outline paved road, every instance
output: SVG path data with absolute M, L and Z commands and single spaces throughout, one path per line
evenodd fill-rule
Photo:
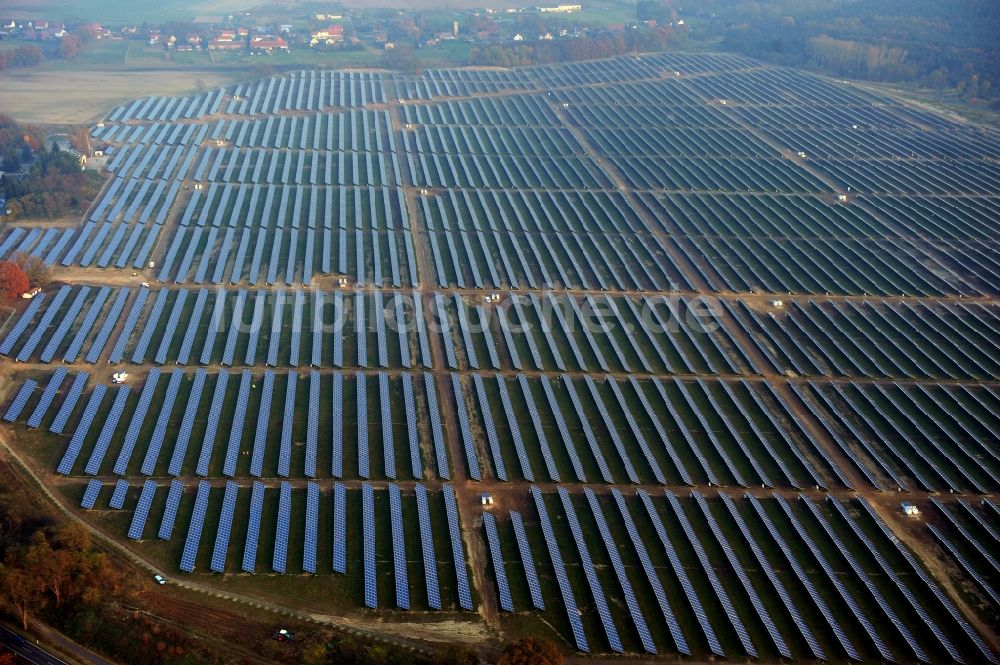
M 18 644 L 18 634 L 0 625 L 0 646 L 22 657 L 32 663 L 39 665 L 67 665 L 64 661 L 50 654 L 43 649 L 28 641 Z

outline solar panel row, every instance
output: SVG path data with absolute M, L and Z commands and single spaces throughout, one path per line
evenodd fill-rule
M 252 484 L 250 506 L 246 539 L 241 567 L 242 572 L 254 573 L 255 565 L 260 534 L 265 486 L 260 482 L 255 480 Z
M 69 444 L 57 468 L 57 472 L 64 475 L 69 475 L 82 449 L 84 441 L 107 391 L 107 387 L 100 383 L 93 390 L 80 420 L 77 425 Z M 65 421 L 69 416 L 68 412 L 60 423 L 60 417 L 64 415 L 61 410 L 52 427 L 59 427 L 60 432 Z M 77 392 L 81 392 L 86 379 L 84 377 Z
M 93 509 L 100 492 L 103 486 L 100 480 L 95 478 L 88 481 L 84 494 L 81 501 L 81 507 L 88 510 Z
M 377 595 L 377 581 L 375 539 L 376 528 L 375 524 L 374 497 L 372 486 L 367 483 L 362 483 L 362 511 L 363 545 L 364 602 L 365 606 L 369 608 L 377 608 L 378 604 Z
M 395 586 L 396 604 L 399 609 L 409 609 L 410 604 L 407 569 L 407 562 L 405 536 L 403 521 L 401 492 L 399 486 L 391 482 L 388 487 L 392 544 L 393 550 L 393 563 Z
M 128 532 L 128 538 L 135 540 L 141 540 L 142 536 L 154 496 L 158 487 L 156 482 L 148 479 L 144 483 L 139 498 Z
M 210 570 L 221 573 L 225 571 L 225 564 L 232 528 L 239 488 L 238 484 L 232 481 L 226 481 L 216 538 L 211 558 Z
M 554 533 L 542 493 L 533 485 L 530 489 L 539 516 L 540 524 L 553 568 L 573 635 L 576 648 L 585 653 L 590 653 L 589 645 L 584 631 L 579 609 L 568 578 L 557 540 Z M 522 558 L 524 553 L 522 549 Z
M 193 572 L 198 551 L 205 518 L 206 516 L 211 485 L 208 481 L 202 480 L 198 484 L 194 507 L 191 516 L 188 531 L 183 550 L 179 568 L 185 572 Z
M 183 483 L 177 480 L 173 480 L 170 485 L 162 516 L 160 528 L 158 532 L 158 538 L 162 540 L 168 540 L 171 538 L 177 513 L 184 489 Z
M 335 482 L 333 490 L 333 539 L 332 568 L 334 572 L 345 574 L 347 569 L 346 552 L 346 488 L 341 482 Z
M 107 451 L 120 419 L 132 390 L 127 386 L 123 385 L 119 387 L 91 455 L 85 467 L 85 473 L 96 475 Z
M 482 518 L 499 593 L 499 605 L 504 611 L 514 612 L 514 607 L 506 573 L 505 565 L 502 554 L 499 534 L 496 519 L 492 513 L 484 512 Z
M 291 517 L 291 484 L 282 480 L 279 487 L 279 500 L 275 534 L 272 568 L 276 573 L 286 573 L 288 542 Z
M 415 493 L 417 504 L 419 529 L 422 548 L 422 555 L 428 608 L 441 610 L 440 588 L 437 573 L 437 561 L 431 524 L 427 489 L 422 485 L 418 483 L 415 487 Z
M 306 502 L 302 567 L 305 572 L 317 573 L 317 566 L 318 528 L 319 524 L 318 519 L 320 496 L 320 488 L 316 483 L 308 482 L 306 488 Z

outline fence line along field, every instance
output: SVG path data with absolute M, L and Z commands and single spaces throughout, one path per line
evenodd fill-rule
M 427 70 L 416 76 L 379 72 L 305 70 L 174 97 L 167 90 L 121 103 L 92 125 L 93 140 L 108 146 L 107 185 L 74 228 L 0 225 L 0 258 L 26 252 L 52 267 L 53 282 L 0 327 L 0 428 L 19 454 L 73 512 L 166 575 L 337 621 L 364 621 L 385 636 L 489 644 L 533 633 L 553 639 L 567 654 L 731 661 L 998 662 L 1000 493 L 1000 258 L 995 241 L 1000 135 L 834 81 L 733 56 L 659 54 L 509 70 Z

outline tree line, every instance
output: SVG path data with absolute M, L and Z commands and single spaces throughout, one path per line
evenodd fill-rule
M 604 32 L 594 35 L 548 40 L 539 40 L 528 43 L 496 43 L 470 50 L 469 64 L 508 67 L 569 62 L 605 58 L 630 53 L 661 51 L 676 45 L 681 38 L 670 25 L 651 28 L 641 28 L 624 32 Z
M 643 0 L 637 4 L 637 18 L 663 20 L 681 14 L 700 40 L 714 43 L 717 47 L 786 66 L 814 68 L 831 75 L 911 85 L 936 90 L 956 98 L 1000 109 L 1000 93 L 996 84 L 1000 79 L 1000 4 L 994 0 L 910 0 L 904 3 L 897 0 L 773 0 L 702 0 L 695 5 L 674 0 Z
M 0 50 L 0 70 L 4 70 L 10 68 L 29 67 L 37 65 L 41 63 L 43 59 L 43 54 L 42 50 L 38 45 L 27 44 L 13 48 Z
M 78 158 L 53 146 L 48 150 L 40 129 L 21 125 L 8 116 L 0 114 L 0 168 L 7 172 L 0 181 L 0 191 L 5 192 L 10 219 L 31 217 L 55 219 L 88 207 L 98 193 L 104 179 L 95 172 L 82 170 Z M 27 171 L 19 173 L 25 166 Z

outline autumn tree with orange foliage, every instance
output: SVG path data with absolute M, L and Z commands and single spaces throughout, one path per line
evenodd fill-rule
M 20 537 L 5 544 L 0 572 L 0 604 L 15 612 L 24 630 L 28 629 L 31 617 L 46 608 L 59 612 L 68 604 L 93 606 L 100 603 L 104 598 L 121 590 L 120 576 L 116 575 L 105 554 L 93 549 L 89 534 L 83 526 L 75 523 L 63 523 L 39 529 L 16 529 L 14 533 Z
M 21 267 L 12 262 L 6 261 L 0 261 L 0 299 L 7 301 L 12 301 L 18 298 L 30 288 L 30 279 Z
M 563 665 L 563 657 L 557 646 L 553 642 L 541 638 L 525 637 L 511 643 L 504 648 L 498 661 L 498 665 Z

